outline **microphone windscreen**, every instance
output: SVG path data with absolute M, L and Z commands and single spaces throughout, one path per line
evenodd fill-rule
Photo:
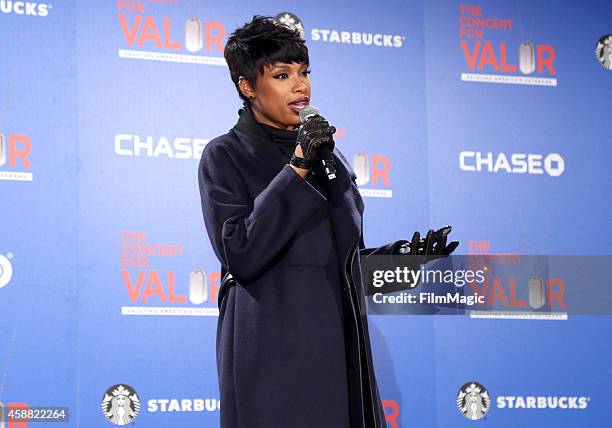
M 308 105 L 300 110 L 299 112 L 300 122 L 304 123 L 311 117 L 319 114 L 319 112 L 314 106 Z

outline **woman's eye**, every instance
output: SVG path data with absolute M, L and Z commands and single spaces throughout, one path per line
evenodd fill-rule
M 286 73 L 281 73 L 274 76 L 272 76 L 276 79 L 284 79 L 288 78 L 288 74 Z M 301 75 L 306 76 L 311 73 L 311 70 L 306 70 L 302 72 L 301 71 Z

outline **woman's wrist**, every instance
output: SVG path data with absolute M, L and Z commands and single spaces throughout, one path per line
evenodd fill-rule
M 304 164 L 303 156 L 303 152 L 300 145 L 296 144 L 295 150 L 290 160 L 289 164 L 293 170 L 303 178 L 310 172 L 310 168 Z
M 303 158 L 303 153 L 299 144 L 297 144 L 295 150 L 295 151 L 291 157 L 289 164 L 303 179 L 310 171 L 310 165 L 306 164 Z
M 300 168 L 295 166 L 291 164 L 288 165 L 299 175 L 303 178 L 307 177 L 306 176 L 310 171 L 310 169 Z

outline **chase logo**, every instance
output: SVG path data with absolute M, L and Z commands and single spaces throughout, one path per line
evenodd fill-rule
M 362 196 L 365 197 L 392 198 L 391 182 L 390 178 L 391 164 L 389 157 L 382 155 L 374 155 L 370 157 L 367 152 L 357 152 L 353 157 L 352 165 L 357 177 L 356 183 Z
M 490 152 L 485 153 L 473 151 L 461 151 L 459 155 L 459 162 L 461 170 L 466 171 L 480 172 L 485 171 L 493 173 L 504 172 L 508 173 L 542 175 L 545 173 L 552 177 L 558 177 L 562 175 L 565 169 L 565 165 L 563 157 L 557 153 L 551 153 L 545 156 L 541 154 L 515 153 L 508 155 L 501 153 L 495 155 Z
M 115 153 L 120 156 L 141 157 L 157 157 L 179 159 L 200 159 L 203 150 L 209 139 L 175 137 L 177 138 L 170 138 L 163 136 L 156 138 L 150 135 L 141 137 L 140 135 L 126 133 L 115 135 L 114 147 Z
M 13 272 L 13 268 L 10 260 L 13 258 L 13 254 L 10 252 L 5 255 L 0 254 L 0 289 L 7 285 L 10 281 L 12 277 Z
M 20 15 L 44 17 L 48 16 L 49 12 L 52 8 L 51 4 L 23 1 L 0 0 L 0 12 L 7 14 L 13 14 Z

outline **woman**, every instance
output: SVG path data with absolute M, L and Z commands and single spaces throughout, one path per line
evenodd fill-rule
M 199 182 L 204 220 L 212 246 L 222 266 L 223 280 L 219 297 L 220 311 L 217 332 L 217 361 L 221 400 L 221 428 L 273 428 L 277 427 L 308 428 L 376 428 L 386 426 L 372 363 L 367 320 L 364 316 L 358 250 L 366 251 L 361 240 L 363 203 L 355 183 L 355 173 L 334 145 L 332 136 L 334 128 L 318 116 L 300 127 L 299 111 L 309 103 L 311 95 L 308 50 L 297 32 L 276 24 L 269 18 L 257 16 L 230 36 L 224 51 L 232 79 L 244 104 L 237 123 L 228 133 L 210 141 L 204 149 L 199 167 Z M 330 184 L 315 165 L 318 151 L 323 144 L 333 149 L 338 177 Z M 403 240 L 381 248 L 379 252 L 389 252 L 408 242 Z

